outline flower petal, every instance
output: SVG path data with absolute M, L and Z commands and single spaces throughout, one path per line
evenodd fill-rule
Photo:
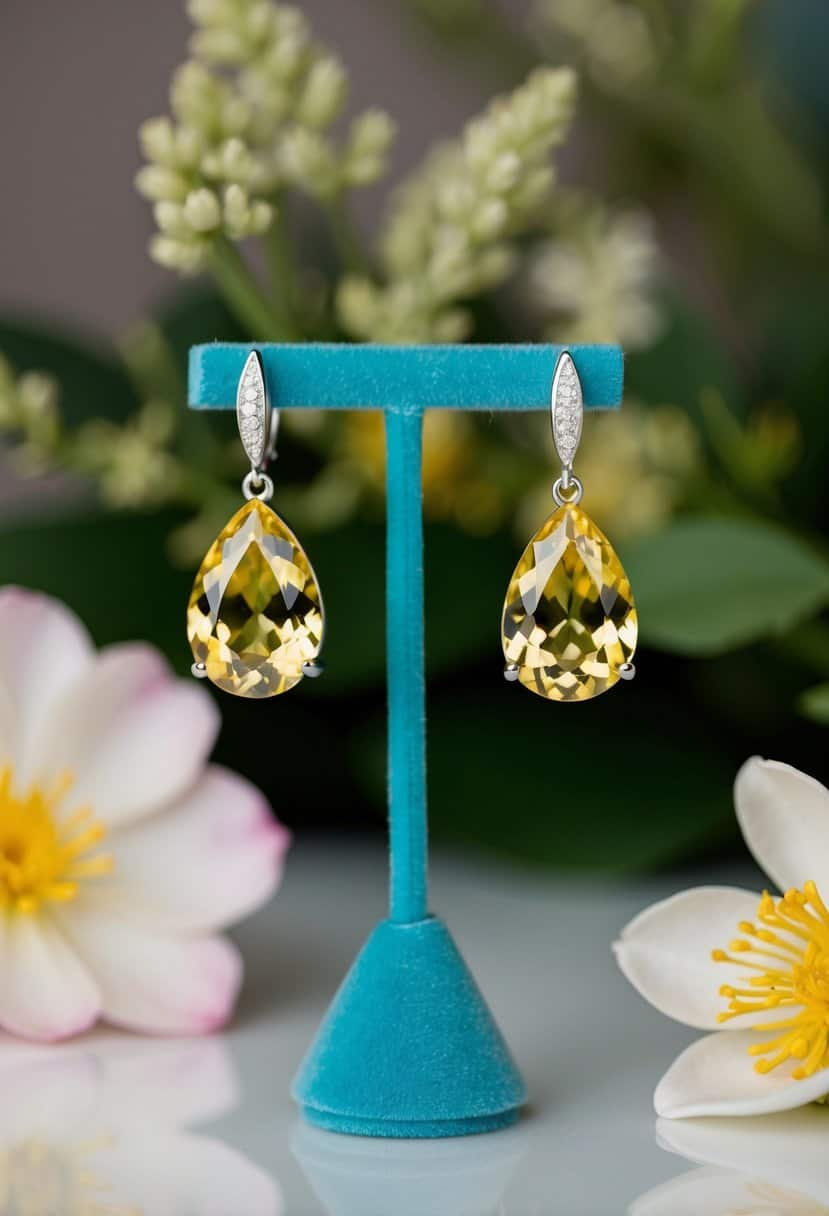
M 805 882 L 813 880 L 825 896 L 829 899 L 829 791 L 819 782 L 787 764 L 753 757 L 744 764 L 736 778 L 734 792 L 736 813 L 745 841 L 758 863 L 783 892 L 793 887 L 802 888 Z
M 27 1038 L 52 1042 L 83 1032 L 95 1022 L 101 1011 L 100 993 L 89 972 L 55 925 L 45 917 L 25 914 L 0 916 L 0 1026 L 14 1034 Z
M 79 620 L 58 600 L 17 587 L 5 587 L 0 592 L 0 758 L 15 765 L 18 784 L 25 786 L 31 781 L 33 760 L 38 751 L 39 734 L 53 707 L 94 662 L 94 650 L 89 635 Z
M 744 986 L 744 974 L 739 967 L 712 961 L 711 950 L 726 947 L 736 937 L 738 922 L 756 917 L 760 897 L 742 889 L 723 887 L 700 887 L 673 896 L 646 909 L 627 925 L 613 949 L 622 972 L 646 1000 L 668 1016 L 698 1029 L 713 1029 L 718 1026 L 717 1015 L 726 1009 L 726 1000 L 718 994 L 722 985 Z M 772 1018 L 767 1015 L 752 1016 L 752 1025 Z M 736 1019 L 724 1024 L 728 1028 L 740 1029 Z
M 681 1054 L 658 1084 L 654 1097 L 654 1104 L 657 1114 L 668 1119 L 708 1116 L 737 1116 L 770 1114 L 807 1105 L 829 1092 L 829 1071 L 821 1070 L 808 1079 L 796 1080 L 791 1075 L 798 1062 L 794 1061 L 763 1075 L 756 1072 L 747 1048 L 769 1036 L 742 1030 L 731 1034 L 716 1033 L 698 1040 Z
M 223 928 L 248 914 L 270 897 L 280 881 L 290 833 L 275 820 L 263 795 L 249 782 L 219 766 L 210 766 L 195 787 L 174 808 L 124 830 L 117 835 L 115 884 L 119 897 L 127 900 L 132 914 L 181 931 L 205 931 Z
M 130 643 L 104 649 L 88 674 L 59 705 L 51 718 L 48 745 L 43 751 L 44 777 L 53 777 L 68 770 L 76 774 L 76 782 L 66 800 L 66 812 L 80 806 L 91 806 L 96 816 L 111 826 L 121 825 L 149 813 L 181 795 L 196 779 L 218 731 L 218 712 L 207 690 L 174 677 L 162 656 L 149 645 Z
M 148 928 L 123 916 L 109 900 L 89 900 L 85 903 L 66 905 L 61 914 L 67 936 L 96 978 L 101 992 L 103 1016 L 116 1025 L 154 1034 L 197 1034 L 218 1030 L 230 1018 L 241 982 L 242 966 L 237 948 L 221 937 L 180 937 Z

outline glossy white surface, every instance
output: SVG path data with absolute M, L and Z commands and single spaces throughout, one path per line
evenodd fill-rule
M 289 1081 L 336 985 L 385 905 L 384 859 L 379 849 L 332 845 L 297 847 L 278 899 L 237 934 L 247 959 L 248 980 L 236 1024 L 225 1036 L 199 1041 L 148 1041 L 104 1032 L 69 1046 L 41 1050 L 0 1040 L 0 1212 L 76 1216 L 80 1213 L 144 1213 L 148 1216 L 265 1216 L 282 1211 L 292 1216 L 602 1216 L 611 1213 L 723 1216 L 732 1212 L 829 1213 L 822 1144 L 829 1143 L 829 1110 L 814 1108 L 783 1120 L 699 1121 L 659 1129 L 667 1148 L 658 1145 L 650 1097 L 660 1074 L 693 1034 L 646 1007 L 617 972 L 608 949 L 614 934 L 639 908 L 694 878 L 600 882 L 438 859 L 433 866 L 433 907 L 447 920 L 502 1027 L 528 1080 L 533 1106 L 518 1128 L 496 1135 L 455 1141 L 400 1143 L 334 1137 L 300 1125 L 288 1095 Z M 754 885 L 749 870 L 737 878 Z

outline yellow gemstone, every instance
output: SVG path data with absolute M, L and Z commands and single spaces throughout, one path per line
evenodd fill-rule
M 187 631 L 195 662 L 204 664 L 210 680 L 226 692 L 253 698 L 266 698 L 289 690 L 303 677 L 302 665 L 317 658 L 323 637 L 323 610 L 319 588 L 308 558 L 292 531 L 274 511 L 258 499 L 252 499 L 235 514 L 210 547 L 195 580 L 188 605 Z
M 551 515 L 528 544 L 509 582 L 502 619 L 502 646 L 507 663 L 517 665 L 519 681 L 539 696 L 562 701 L 586 700 L 611 688 L 620 678 L 620 668 L 631 660 L 637 641 L 637 616 L 628 579 L 612 546 L 600 530 L 579 506 L 565 504 Z

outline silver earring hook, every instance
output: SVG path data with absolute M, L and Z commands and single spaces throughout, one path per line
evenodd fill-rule
M 560 476 L 553 485 L 553 497 L 558 505 L 579 503 L 584 489 L 580 480 L 573 472 L 573 464 L 582 434 L 583 412 L 583 395 L 580 381 L 573 359 L 566 349 L 559 355 L 554 371 L 551 394 L 551 423 L 554 443 L 562 467 Z
M 279 411 L 270 407 L 264 369 L 259 352 L 254 350 L 248 356 L 238 383 L 236 406 L 237 422 L 240 438 L 251 467 L 243 482 L 243 492 L 248 499 L 255 497 L 265 501 L 269 500 L 273 493 L 273 482 L 265 471 L 269 463 L 275 458 L 279 423 Z

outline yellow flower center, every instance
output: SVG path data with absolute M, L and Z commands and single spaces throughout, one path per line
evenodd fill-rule
M 736 1018 L 756 1016 L 759 1012 L 775 1009 L 781 1010 L 781 1019 L 750 1028 L 777 1034 L 771 1040 L 750 1046 L 749 1055 L 763 1057 L 755 1062 L 755 1071 L 764 1074 L 792 1059 L 801 1062 L 791 1075 L 798 1080 L 804 1079 L 829 1066 L 829 913 L 813 881 L 805 884 L 803 890 L 792 889 L 776 902 L 766 891 L 758 908 L 758 925 L 742 921 L 738 927 L 744 937 L 731 942 L 728 951 L 713 950 L 712 960 L 739 966 L 751 972 L 743 989 L 725 985 L 719 994 L 728 1000 L 727 1010 L 719 1014 L 720 1023 Z
M 106 827 L 95 819 L 90 808 L 81 808 L 65 818 L 56 814 L 72 783 L 71 775 L 64 776 L 49 789 L 34 785 L 21 795 L 14 789 L 12 766 L 0 767 L 0 909 L 33 914 L 46 902 L 64 903 L 77 897 L 81 880 L 109 874 L 114 866 L 112 857 L 96 851 L 106 833 Z

